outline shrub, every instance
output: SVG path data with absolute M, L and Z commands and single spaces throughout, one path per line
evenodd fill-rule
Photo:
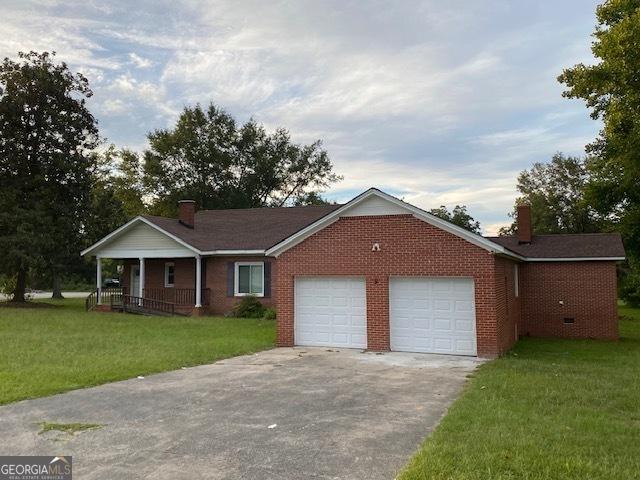
M 0 293 L 6 296 L 10 301 L 13 297 L 13 295 L 16 285 L 16 277 L 14 276 L 8 277 L 3 275 L 0 279 Z
M 262 317 L 265 320 L 275 320 L 277 315 L 276 314 L 276 310 L 272 308 L 266 308 Z
M 232 311 L 232 316 L 236 317 L 245 318 L 262 318 L 265 312 L 265 308 L 255 295 L 247 295 L 240 300 L 234 307 Z
M 628 304 L 635 307 L 640 307 L 640 272 L 631 270 L 633 271 L 628 273 L 621 279 L 620 292 L 620 297 Z

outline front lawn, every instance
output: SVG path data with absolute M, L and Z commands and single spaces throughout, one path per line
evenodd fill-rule
M 605 480 L 640 478 L 640 310 L 621 306 L 621 342 L 522 339 L 510 354 L 480 367 L 473 376 L 460 399 L 456 401 L 432 436 L 426 441 L 399 479 L 520 479 L 601 479 Z
M 192 318 L 180 317 L 150 317 L 126 314 L 85 312 L 83 299 L 70 299 L 61 301 L 47 300 L 57 308 L 19 309 L 0 307 L 0 404 L 16 401 L 158 372 L 213 362 L 220 359 L 259 351 L 273 347 L 275 339 L 275 321 L 211 317 Z

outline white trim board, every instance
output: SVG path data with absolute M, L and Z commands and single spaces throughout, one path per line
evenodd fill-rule
M 528 262 L 569 262 L 592 261 L 622 261 L 626 260 L 626 257 L 574 257 L 552 258 L 533 258 L 527 257 L 526 260 Z

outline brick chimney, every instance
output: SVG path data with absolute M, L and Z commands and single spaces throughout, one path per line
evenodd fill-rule
M 527 243 L 531 243 L 532 239 L 532 224 L 531 209 L 530 205 L 517 205 L 517 235 L 518 243 L 522 244 Z
M 182 200 L 178 202 L 179 210 L 179 222 L 189 228 L 194 228 L 195 222 L 196 204 L 194 200 Z

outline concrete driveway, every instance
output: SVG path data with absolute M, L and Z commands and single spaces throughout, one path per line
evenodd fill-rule
M 479 363 L 475 358 L 395 353 L 380 354 L 324 348 L 283 348 L 221 361 L 214 364 L 184 369 L 0 407 L 0 455 L 73 455 L 75 479 L 302 479 L 392 479 L 438 422 L 461 389 L 466 377 Z M 39 423 L 44 421 L 66 423 L 98 423 L 104 427 L 73 434 L 54 432 L 39 434 Z

